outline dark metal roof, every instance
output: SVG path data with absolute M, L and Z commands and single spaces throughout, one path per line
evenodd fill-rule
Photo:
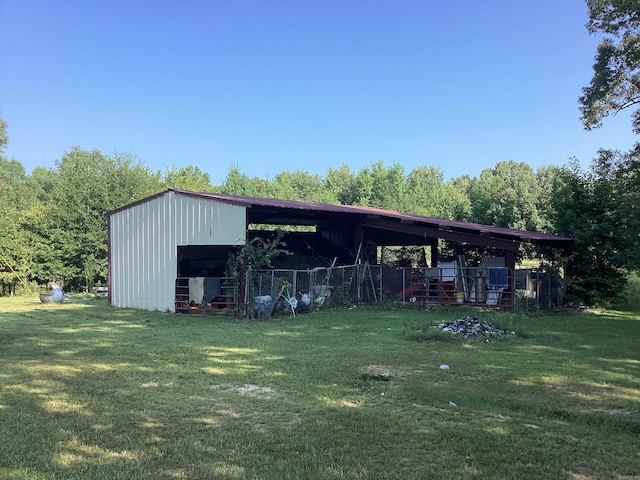
M 365 222 L 365 226 L 390 230 L 397 228 L 400 233 L 419 234 L 426 236 L 453 239 L 459 238 L 463 241 L 473 242 L 475 236 L 479 240 L 484 237 L 517 242 L 535 243 L 557 247 L 568 247 L 572 242 L 571 238 L 551 234 L 529 231 L 409 214 L 370 207 L 331 204 L 241 196 L 217 193 L 198 192 L 176 189 L 169 189 L 177 194 L 214 200 L 244 206 L 248 208 L 248 222 L 253 223 L 315 225 L 340 219 L 347 221 L 361 220 Z

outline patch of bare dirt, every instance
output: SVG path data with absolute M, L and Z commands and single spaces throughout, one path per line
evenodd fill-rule
M 266 398 L 270 398 L 268 394 L 274 391 L 272 387 L 256 385 L 256 384 L 231 385 L 229 384 L 221 384 L 219 385 L 213 385 L 209 388 L 214 389 L 218 389 L 226 391 L 232 391 L 237 393 L 243 396 L 256 397 Z
M 370 365 L 363 368 L 362 377 L 365 380 L 388 381 L 406 376 L 412 372 L 407 367 L 402 367 L 383 365 Z
M 263 394 L 273 392 L 273 388 L 266 386 L 261 386 L 253 384 L 245 384 L 236 389 L 240 395 L 249 396 L 255 397 Z

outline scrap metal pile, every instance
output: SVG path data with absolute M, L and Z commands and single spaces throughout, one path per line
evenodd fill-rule
M 485 321 L 480 321 L 478 317 L 466 316 L 459 319 L 449 322 L 442 323 L 433 327 L 455 334 L 460 334 L 466 337 L 482 335 L 499 338 L 503 337 L 506 333 L 502 330 L 497 328 L 489 322 Z M 512 335 L 516 332 L 510 332 Z

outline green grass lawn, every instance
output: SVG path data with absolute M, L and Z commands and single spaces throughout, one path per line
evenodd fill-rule
M 640 478 L 640 312 L 615 311 L 537 316 L 478 311 L 472 313 L 518 334 L 490 342 L 424 335 L 430 325 L 471 312 L 460 309 L 419 310 L 358 308 L 254 322 L 207 318 L 110 308 L 101 300 L 73 300 L 62 305 L 42 305 L 34 298 L 0 299 L 0 479 L 426 479 L 430 478 L 563 479 Z

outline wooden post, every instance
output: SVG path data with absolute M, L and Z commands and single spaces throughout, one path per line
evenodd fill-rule
M 430 254 L 430 267 L 434 268 L 437 267 L 438 263 L 438 239 L 436 238 L 429 238 Z
M 357 252 L 356 258 L 354 260 L 354 264 L 359 262 L 360 257 L 364 252 L 360 251 L 365 248 L 364 239 L 364 229 L 361 223 L 355 226 L 354 246 Z
M 512 303 L 511 307 L 515 309 L 515 277 L 516 255 L 516 250 L 510 250 L 504 252 L 505 256 L 505 266 L 509 269 L 510 273 L 508 277 L 509 284 L 508 289 Z

